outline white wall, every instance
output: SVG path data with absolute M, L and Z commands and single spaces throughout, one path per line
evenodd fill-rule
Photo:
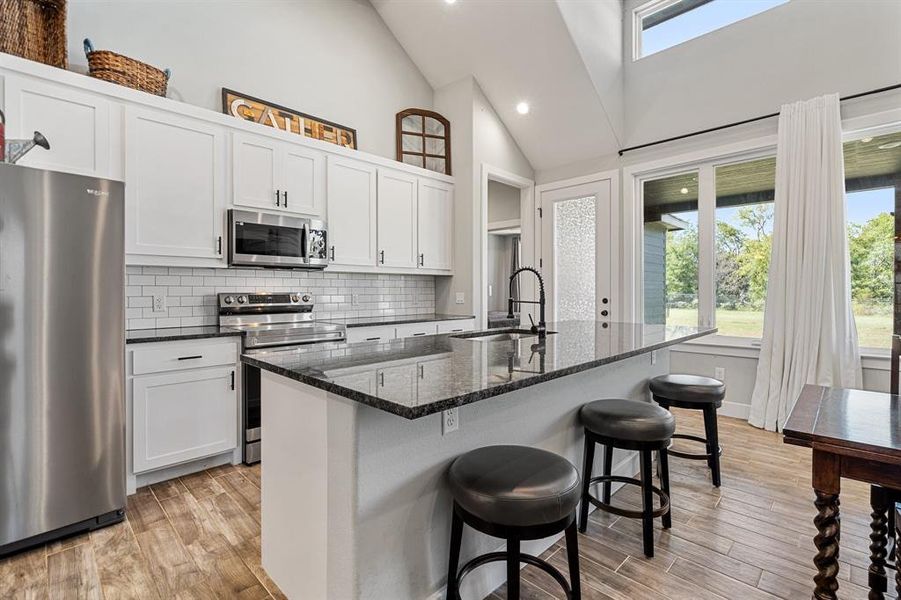
M 645 0 L 625 0 L 625 50 L 625 145 L 629 146 L 719 125 L 777 111 L 781 104 L 833 92 L 848 95 L 898 83 L 901 72 L 901 3 L 893 0 L 795 0 L 680 45 L 635 61 L 631 60 L 632 37 L 631 11 Z
M 143 0 L 70 0 L 68 24 L 68 50 L 71 67 L 82 71 L 86 62 L 81 41 L 89 36 L 97 49 L 111 49 L 163 68 L 172 68 L 169 97 L 221 112 L 221 87 L 226 87 L 357 129 L 359 149 L 394 159 L 395 149 L 395 113 L 407 107 L 432 108 L 433 91 L 367 0 L 305 0 L 299 3 L 274 0 L 239 1 L 235 0 L 162 2 Z
M 521 218 L 521 194 L 519 189 L 496 181 L 488 181 L 488 224 L 503 221 L 517 220 Z
M 452 146 L 452 159 L 455 169 L 454 276 L 436 278 L 436 311 L 463 314 L 480 314 L 477 296 L 481 291 L 478 268 L 481 263 L 481 241 L 478 237 L 480 213 L 476 212 L 481 193 L 481 164 L 488 164 L 527 179 L 534 178 L 534 171 L 473 77 L 469 77 L 435 90 L 435 109 L 451 121 L 454 140 Z M 455 295 L 458 291 L 464 293 L 464 303 L 455 303 Z

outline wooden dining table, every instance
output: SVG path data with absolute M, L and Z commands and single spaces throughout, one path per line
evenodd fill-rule
M 815 493 L 816 514 L 814 522 L 818 531 L 814 541 L 817 551 L 813 561 L 818 571 L 814 579 L 813 598 L 817 600 L 835 599 L 838 588 L 840 525 L 839 503 L 842 477 L 876 485 L 871 496 L 872 513 L 869 580 L 871 600 L 882 599 L 887 586 L 886 571 L 889 513 L 901 487 L 901 397 L 885 393 L 805 385 L 783 429 L 785 443 L 812 448 L 812 483 Z M 895 585 L 901 592 L 901 578 L 896 570 Z

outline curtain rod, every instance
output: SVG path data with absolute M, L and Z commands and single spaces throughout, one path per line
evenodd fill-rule
M 639 145 L 624 148 L 618 151 L 620 157 L 626 152 L 658 145 L 669 142 L 688 138 L 712 132 L 730 128 L 766 119 L 778 116 L 779 112 L 772 113 L 715 127 L 710 128 Z M 840 98 L 840 101 L 845 101 L 901 88 L 901 83 L 852 95 Z

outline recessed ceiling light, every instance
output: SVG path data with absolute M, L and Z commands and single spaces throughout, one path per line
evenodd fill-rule
M 865 137 L 860 140 L 862 144 L 863 143 L 867 143 L 871 142 L 873 138 L 871 137 Z
M 684 187 L 680 189 L 680 193 L 684 195 L 684 194 L 688 194 L 689 189 Z
M 886 150 L 901 147 L 901 141 L 897 141 L 895 142 L 891 142 L 883 144 L 878 146 L 878 149 Z
M 516 109 L 519 114 L 524 115 L 528 114 L 530 110 L 530 105 L 526 102 L 521 102 L 516 105 Z
M 452 5 L 450 4 L 455 4 L 457 0 L 444 0 L 446 4 Z

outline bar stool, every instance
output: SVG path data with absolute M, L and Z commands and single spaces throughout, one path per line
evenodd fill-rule
M 580 407 L 580 417 L 585 429 L 584 463 L 582 478 L 582 498 L 579 530 L 584 533 L 587 529 L 588 507 L 589 503 L 606 512 L 629 518 L 640 518 L 643 523 L 643 547 L 646 557 L 653 557 L 653 519 L 661 516 L 664 529 L 671 527 L 667 449 L 675 428 L 674 417 L 661 407 L 648 402 L 622 399 L 607 399 L 592 402 Z M 640 455 L 640 479 L 610 475 L 614 448 L 637 450 Z M 614 482 L 640 486 L 642 495 L 642 511 L 635 511 L 610 505 L 610 485 Z M 604 475 L 592 478 L 595 444 L 603 444 L 605 448 Z M 659 453 L 661 489 L 652 485 L 652 454 L 655 450 Z M 592 483 L 603 483 L 603 495 L 600 501 L 588 493 Z M 653 495 L 657 495 L 661 505 L 655 510 L 653 506 Z
M 653 399 L 662 407 L 668 410 L 672 407 L 699 410 L 703 410 L 705 437 L 677 433 L 671 436 L 675 439 L 685 439 L 705 443 L 706 453 L 692 453 L 669 450 L 670 455 L 693 460 L 706 460 L 711 471 L 713 485 L 719 488 L 721 484 L 720 457 L 722 450 L 718 439 L 717 410 L 722 404 L 725 393 L 725 384 L 717 379 L 700 376 L 681 374 L 670 374 L 656 377 L 650 380 L 649 386 Z
M 477 449 L 457 457 L 448 470 L 448 482 L 454 499 L 447 587 L 447 600 L 459 600 L 460 583 L 466 575 L 478 567 L 491 562 L 506 561 L 508 600 L 520 600 L 520 564 L 526 563 L 541 569 L 559 583 L 567 599 L 581 600 L 575 509 L 579 500 L 579 477 L 577 469 L 567 460 L 551 452 L 524 446 L 500 445 Z M 570 584 L 558 570 L 542 559 L 520 552 L 521 541 L 545 538 L 565 530 Z M 507 540 L 507 552 L 494 552 L 475 557 L 458 570 L 464 523 L 483 533 Z

